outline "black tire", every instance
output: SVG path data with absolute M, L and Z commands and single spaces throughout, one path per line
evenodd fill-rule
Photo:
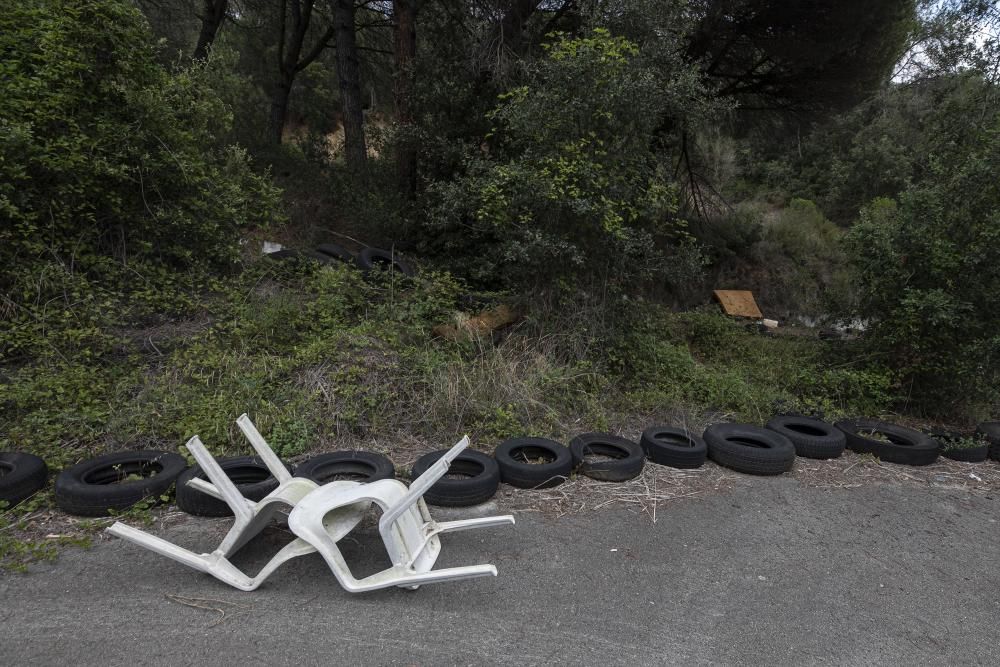
M 787 437 L 774 431 L 752 425 L 736 424 L 714 424 L 707 428 L 703 436 L 708 448 L 708 456 L 718 464 L 736 471 L 756 475 L 778 475 L 791 470 L 795 459 L 795 447 Z
M 314 250 L 304 250 L 299 253 L 302 258 L 311 260 L 328 265 L 333 264 L 337 261 L 328 255 Z
M 645 453 L 639 444 L 624 438 L 605 433 L 586 433 L 576 437 L 569 443 L 574 464 L 580 473 L 593 479 L 604 481 L 626 481 L 634 478 L 641 473 L 645 462 Z M 594 461 L 586 461 L 586 455 L 599 455 L 612 457 L 612 460 Z
M 515 487 L 532 489 L 551 488 L 564 482 L 573 471 L 573 459 L 569 449 L 560 443 L 545 438 L 527 437 L 507 439 L 497 447 L 494 453 L 502 481 Z M 528 458 L 544 458 L 547 462 L 536 464 L 526 462 Z
M 322 264 L 332 264 L 334 259 L 325 254 L 311 250 L 299 250 L 287 248 L 275 252 L 266 254 L 265 256 L 275 261 L 298 260 L 303 261 L 310 260 L 318 262 Z
M 316 251 L 337 260 L 344 262 L 351 263 L 355 263 L 355 258 L 354 254 L 345 248 L 337 244 L 328 243 L 316 245 Z
M 278 482 L 259 458 L 246 457 L 217 458 L 217 463 L 232 481 L 243 496 L 254 501 L 259 501 L 277 488 Z M 232 510 L 226 503 L 189 486 L 188 482 L 193 478 L 208 479 L 197 464 L 183 473 L 177 478 L 176 503 L 179 509 L 191 515 L 209 517 L 219 517 L 232 516 Z
M 57 477 L 55 483 L 55 499 L 58 507 L 68 513 L 83 516 L 106 516 L 110 510 L 125 510 L 145 499 L 158 504 L 161 496 L 167 492 L 187 466 L 184 458 L 177 454 L 161 451 L 137 451 L 110 454 L 87 460 L 63 470 Z M 119 481 L 132 474 L 149 475 L 133 481 Z
M 472 450 L 464 450 L 452 462 L 449 469 L 449 474 L 461 474 L 466 476 L 458 479 L 445 477 L 438 480 L 423 496 L 426 502 L 433 505 L 452 507 L 459 507 L 477 505 L 487 501 L 496 494 L 500 481 L 499 469 L 495 460 L 486 454 Z M 419 477 L 448 450 L 441 450 L 426 454 L 417 459 L 411 470 L 412 479 Z
M 690 469 L 697 468 L 704 464 L 707 457 L 707 446 L 702 438 L 689 432 L 685 429 L 665 426 L 651 426 L 643 431 L 640 440 L 640 444 L 649 460 L 655 463 L 681 469 Z
M 797 456 L 818 459 L 831 459 L 840 457 L 846 446 L 846 436 L 842 431 L 833 425 L 813 418 L 795 415 L 778 415 L 768 421 L 765 427 L 783 435 L 793 443 Z
M 847 435 L 847 448 L 859 453 L 870 453 L 878 457 L 881 461 L 916 466 L 928 465 L 937 460 L 940 450 L 940 445 L 934 438 L 915 430 L 877 420 L 867 419 L 838 420 L 835 425 Z M 891 441 L 886 442 L 861 435 L 864 431 L 874 431 Z
M 45 486 L 48 470 L 44 460 L 34 455 L 21 452 L 0 452 L 0 500 L 7 502 L 9 507 L 13 507 L 34 494 Z
M 989 453 L 989 458 L 996 461 L 1000 461 L 1000 422 L 984 422 L 977 427 L 976 433 L 987 440 L 990 444 Z
M 385 456 L 377 453 L 358 450 L 352 451 L 336 451 L 311 458 L 297 466 L 295 470 L 295 476 L 310 479 L 321 485 L 341 479 L 363 482 L 370 482 L 385 479 L 394 479 L 395 469 L 392 461 Z
M 370 247 L 362 250 L 357 256 L 356 260 L 359 267 L 365 272 L 371 271 L 373 269 L 392 269 L 408 277 L 413 277 L 415 272 L 411 265 L 397 253 Z
M 981 446 L 952 449 L 947 448 L 947 443 L 974 437 L 968 434 L 950 431 L 934 431 L 927 434 L 939 443 L 941 456 L 953 460 L 962 462 L 977 463 L 987 460 L 990 448 L 990 443 L 984 440 Z
M 266 258 L 276 261 L 291 260 L 300 258 L 298 251 L 291 249 L 285 248 L 277 251 L 265 254 Z

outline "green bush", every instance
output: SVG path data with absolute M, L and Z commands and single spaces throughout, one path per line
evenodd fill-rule
M 762 309 L 770 317 L 783 318 L 799 315 L 821 317 L 842 307 L 850 295 L 849 273 L 840 243 L 843 231 L 824 216 L 813 201 L 795 198 L 780 207 L 754 200 L 741 203 L 728 215 L 699 222 L 693 226 L 694 234 L 706 247 L 707 254 L 713 258 L 716 287 L 752 290 Z
M 1000 115 L 994 113 L 975 151 L 967 155 L 950 155 L 930 160 L 931 177 L 905 192 L 899 203 L 884 199 L 875 200 L 862 212 L 862 220 L 849 234 L 848 250 L 859 286 L 857 314 L 871 322 L 866 338 L 873 353 L 879 354 L 900 373 L 904 394 L 917 405 L 931 412 L 954 412 L 997 401 L 1000 394 L 1000 311 L 995 304 L 1000 288 L 1000 263 L 996 262 L 1000 231 L 1000 184 L 996 176 L 1000 167 Z
M 275 216 L 277 193 L 267 179 L 254 173 L 243 149 L 218 143 L 233 119 L 211 87 L 212 69 L 194 66 L 170 72 L 157 62 L 155 44 L 141 14 L 127 0 L 37 0 L 12 6 L 0 16 L 0 77 L 5 82 L 0 104 L 0 286 L 5 293 L 5 352 L 43 352 L 27 342 L 52 331 L 74 330 L 85 337 L 107 320 L 107 311 L 147 304 L 155 311 L 164 305 L 162 295 L 183 288 L 196 288 L 204 269 L 230 265 L 236 257 L 241 228 L 269 223 Z M 17 337 L 17 331 L 26 329 L 29 335 Z
M 619 282 L 662 266 L 653 240 L 657 235 L 676 242 L 688 238 L 676 216 L 677 192 L 666 166 L 651 149 L 659 119 L 673 98 L 685 92 L 670 89 L 660 74 L 644 61 L 636 44 L 599 29 L 582 38 L 560 35 L 547 47 L 546 57 L 529 65 L 524 84 L 508 91 L 488 116 L 494 126 L 482 147 L 466 152 L 461 175 L 456 179 L 432 183 L 428 197 L 432 235 L 439 247 L 430 249 L 446 253 L 472 277 L 484 281 L 497 278 L 521 285 L 568 276 L 609 274 Z
M 892 401 L 892 376 L 884 369 L 856 361 L 848 354 L 840 359 L 816 340 L 797 337 L 764 338 L 720 313 L 714 308 L 674 314 L 658 306 L 637 307 L 633 319 L 618 335 L 599 348 L 614 382 L 621 386 L 623 393 L 611 400 L 623 412 L 660 410 L 665 406 L 682 406 L 730 414 L 733 418 L 762 423 L 779 410 L 796 410 L 832 417 L 850 414 L 881 414 Z
M 771 298 L 789 311 L 801 314 L 821 315 L 832 311 L 850 297 L 849 277 L 841 245 L 843 231 L 825 217 L 812 200 L 792 199 L 786 207 L 778 211 L 771 221 L 765 226 L 762 241 L 755 246 L 752 253 L 760 266 L 767 271 L 769 284 L 761 288 L 768 292 L 781 292 Z

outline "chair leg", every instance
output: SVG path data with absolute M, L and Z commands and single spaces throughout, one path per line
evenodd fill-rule
M 226 500 L 222 493 L 211 483 L 197 477 L 195 477 L 188 480 L 187 484 L 188 486 L 219 500 L 225 502 Z M 257 505 L 254 501 L 244 498 L 245 502 L 251 510 Z
M 293 478 L 288 470 L 270 448 L 263 437 L 256 428 L 245 412 L 237 420 L 237 424 L 261 459 L 272 474 L 280 483 L 288 481 Z
M 478 565 L 461 567 L 447 568 L 418 573 L 406 571 L 398 567 L 392 568 L 357 581 L 356 586 L 349 592 L 365 592 L 382 588 L 395 587 L 415 588 L 421 585 L 489 576 L 497 576 L 497 571 L 494 565 Z
M 438 533 L 442 533 L 472 529 L 515 524 L 514 516 L 509 515 L 497 516 L 443 522 L 437 522 L 437 529 L 433 532 Z
M 117 522 L 106 529 L 106 532 L 133 543 L 166 557 L 203 572 L 208 572 L 210 566 L 205 554 L 197 554 L 161 538 L 126 525 L 121 522 Z
M 186 444 L 187 448 L 195 458 L 202 470 L 211 481 L 222 498 L 233 511 L 237 524 L 249 522 L 252 517 L 253 511 L 247 506 L 246 499 L 238 490 L 232 481 L 221 468 L 215 459 L 196 435 L 191 438 Z
M 410 484 L 408 492 L 391 507 L 385 510 L 379 522 L 379 529 L 384 536 L 388 533 L 392 524 L 413 505 L 442 477 L 446 474 L 452 461 L 470 444 L 468 436 L 465 436 L 421 475 Z
M 313 553 L 317 550 L 304 540 L 296 539 L 283 547 L 260 571 L 255 577 L 250 577 L 237 568 L 218 550 L 209 554 L 197 554 L 158 537 L 118 522 L 106 529 L 109 533 L 212 576 L 226 584 L 245 591 L 255 590 L 282 564 L 296 557 Z

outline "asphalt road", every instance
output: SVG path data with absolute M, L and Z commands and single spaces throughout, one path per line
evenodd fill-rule
M 519 513 L 517 527 L 446 535 L 441 565 L 495 563 L 500 577 L 426 586 L 415 592 L 396 589 L 352 596 L 340 589 L 317 555 L 291 561 L 256 592 L 244 593 L 129 544 L 109 539 L 88 550 L 68 550 L 55 563 L 34 566 L 28 574 L 0 574 L 0 663 L 7 665 L 286 664 L 402 665 L 555 664 L 1000 664 L 1000 498 L 940 489 L 892 486 L 829 490 L 806 487 L 790 479 L 755 479 L 731 492 L 677 502 L 660 509 L 655 526 L 646 515 L 611 508 L 557 519 L 538 513 Z M 186 519 L 163 530 L 167 537 L 196 548 L 210 548 L 226 528 L 226 521 Z M 369 555 L 376 535 L 368 532 L 344 546 L 361 575 L 378 568 Z M 259 562 L 288 537 L 271 529 L 243 562 Z

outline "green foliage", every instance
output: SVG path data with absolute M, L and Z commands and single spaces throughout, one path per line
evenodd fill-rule
M 895 85 L 829 122 L 815 127 L 815 131 L 803 138 L 796 137 L 796 146 L 783 145 L 782 140 L 767 136 L 761 138 L 765 155 L 771 154 L 770 147 L 781 146 L 784 150 L 772 160 L 764 161 L 757 152 L 747 154 L 754 159 L 746 168 L 766 186 L 779 189 L 791 195 L 815 200 L 831 219 L 843 225 L 856 221 L 861 208 L 873 199 L 882 197 L 895 198 L 910 184 L 931 177 L 929 158 L 936 155 L 959 155 L 971 150 L 978 140 L 981 127 L 978 119 L 991 117 L 990 110 L 1000 103 L 997 87 L 972 71 L 956 75 L 942 76 Z
M 454 181 L 433 183 L 430 190 L 431 227 L 449 251 L 470 254 L 465 269 L 479 280 L 501 275 L 511 282 L 530 282 L 540 278 L 609 271 L 611 263 L 618 280 L 655 266 L 654 234 L 677 240 L 688 238 L 676 217 L 676 190 L 650 147 L 660 115 L 676 91 L 668 90 L 666 82 L 642 58 L 636 45 L 599 29 L 584 37 L 557 36 L 547 47 L 546 57 L 530 65 L 524 84 L 508 90 L 488 117 L 494 125 L 483 150 L 469 151 L 465 155 L 462 175 Z
M 175 287 L 197 283 L 205 267 L 229 266 L 236 256 L 239 229 L 271 222 L 278 194 L 267 180 L 251 171 L 247 153 L 235 146 L 221 146 L 217 140 L 233 120 L 210 86 L 211 68 L 191 67 L 170 72 L 157 62 L 154 45 L 141 14 L 126 0 L 41 0 L 17 5 L 0 17 L 0 49 L 8 55 L 0 66 L 5 84 L 0 106 L 0 286 L 6 294 L 1 342 L 7 355 L 40 352 L 32 342 L 55 332 L 54 346 L 66 344 L 95 351 L 103 348 L 95 330 L 108 324 L 107 310 L 163 305 L 159 293 L 176 302 Z
M 963 436 L 956 434 L 944 434 L 934 436 L 941 445 L 941 449 L 948 452 L 979 448 L 989 445 L 988 441 L 972 436 Z
M 266 260 L 231 281 L 210 305 L 213 322 L 192 335 L 184 327 L 172 339 L 161 333 L 160 344 L 170 350 L 162 356 L 133 358 L 141 370 L 121 380 L 129 398 L 104 418 L 101 428 L 119 442 L 138 437 L 160 443 L 179 443 L 197 432 L 217 454 L 243 442 L 231 423 L 241 412 L 248 412 L 281 456 L 294 457 L 307 452 L 332 435 L 357 435 L 385 424 L 387 407 L 412 399 L 410 394 L 395 395 L 397 377 L 419 361 L 425 350 L 413 347 L 413 340 L 426 340 L 428 330 L 453 308 L 459 287 L 450 277 L 430 274 L 404 286 L 390 280 L 365 282 L 357 270 L 344 266 L 317 267 L 304 264 L 290 267 Z M 72 433 L 66 421 L 58 419 L 46 397 L 38 395 L 34 387 L 25 387 L 24 393 L 37 399 L 36 421 L 46 425 L 55 442 Z M 27 436 L 33 430 L 10 427 L 14 444 L 45 447 Z M 93 390 L 108 399 L 109 387 L 97 387 Z M 68 380 L 57 375 L 52 382 Z
M 50 466 L 74 462 L 80 451 L 106 433 L 107 423 L 116 402 L 128 398 L 123 389 L 138 380 L 128 358 L 118 360 L 116 364 L 96 364 L 85 357 L 80 361 L 42 361 L 21 367 L 0 384 L 0 403 L 4 408 L 0 415 L 0 449 L 30 451 L 44 454 Z
M 24 573 L 31 562 L 53 560 L 57 555 L 59 546 L 90 547 L 92 539 L 87 532 L 90 528 L 90 522 L 82 522 L 82 530 L 57 536 L 39 536 L 37 527 L 33 524 L 32 515 L 49 509 L 53 503 L 51 491 L 41 491 L 12 508 L 8 507 L 7 501 L 0 500 L 0 570 L 9 570 Z
M 624 416 L 679 406 L 725 412 L 742 419 L 762 422 L 780 406 L 830 413 L 881 413 L 888 403 L 889 381 L 885 373 L 827 353 L 816 340 L 762 338 L 712 310 L 678 314 L 636 299 L 604 312 L 612 319 L 598 325 L 599 306 L 581 304 L 578 321 L 567 321 L 564 310 L 538 313 L 538 318 L 496 345 L 487 339 L 455 344 L 430 338 L 429 330 L 452 315 L 464 288 L 450 276 L 430 274 L 403 283 L 364 279 L 350 266 L 287 265 L 264 260 L 202 298 L 203 315 L 157 329 L 155 351 L 144 336 L 121 335 L 121 350 L 92 363 L 55 364 L 42 360 L 25 364 L 3 384 L 2 447 L 38 452 L 53 464 L 67 464 L 108 447 L 139 444 L 172 450 L 196 432 L 216 454 L 245 452 L 245 441 L 232 424 L 236 416 L 247 411 L 281 456 L 292 458 L 320 449 L 404 437 L 444 443 L 466 431 L 485 449 L 510 436 L 528 433 L 562 438 L 572 428 L 610 428 Z
M 737 205 L 731 213 L 693 226 L 694 234 L 705 246 L 715 265 L 715 285 L 721 288 L 752 290 L 761 308 L 771 316 L 780 318 L 806 316 L 823 319 L 850 301 L 851 289 L 845 258 L 841 246 L 842 230 L 826 218 L 813 201 L 795 198 L 781 208 L 756 201 L 747 201 Z
M 874 351 L 884 355 L 900 373 L 907 394 L 918 405 L 930 411 L 947 413 L 984 401 L 997 401 L 1000 384 L 1000 336 L 1000 312 L 993 305 L 1000 286 L 1000 268 L 995 260 L 1000 233 L 1000 186 L 995 176 L 1000 166 L 1000 115 L 994 113 L 979 133 L 977 145 L 970 153 L 946 153 L 930 159 L 928 178 L 904 192 L 898 205 L 890 200 L 876 200 L 862 212 L 862 220 L 850 232 L 848 249 L 860 289 L 858 313 L 872 322 L 867 340 Z
M 786 208 L 779 210 L 764 228 L 762 240 L 751 249 L 752 257 L 767 276 L 759 288 L 767 301 L 775 305 L 781 300 L 786 312 L 815 315 L 830 312 L 848 299 L 850 294 L 849 279 L 841 246 L 843 231 L 827 219 L 812 201 L 793 198 Z M 769 297 L 774 285 L 781 287 L 780 297 Z
M 692 8 L 700 20 L 690 37 L 688 54 L 705 61 L 705 76 L 717 80 L 722 93 L 735 96 L 747 106 L 766 109 L 818 112 L 847 107 L 856 103 L 885 83 L 908 46 L 909 37 L 916 27 L 916 2 L 912 0 L 886 0 L 875 4 L 861 0 L 846 0 L 821 8 L 811 3 L 789 3 L 782 0 L 726 0 L 697 3 Z
M 766 338 L 747 331 L 744 327 L 712 310 L 676 314 L 648 306 L 611 345 L 606 357 L 627 388 L 624 400 L 627 410 L 654 410 L 664 405 L 686 405 L 729 414 L 736 418 L 761 423 L 777 411 L 791 409 L 833 417 L 848 414 L 879 414 L 891 403 L 891 376 L 884 370 L 836 358 L 812 340 L 794 337 Z

